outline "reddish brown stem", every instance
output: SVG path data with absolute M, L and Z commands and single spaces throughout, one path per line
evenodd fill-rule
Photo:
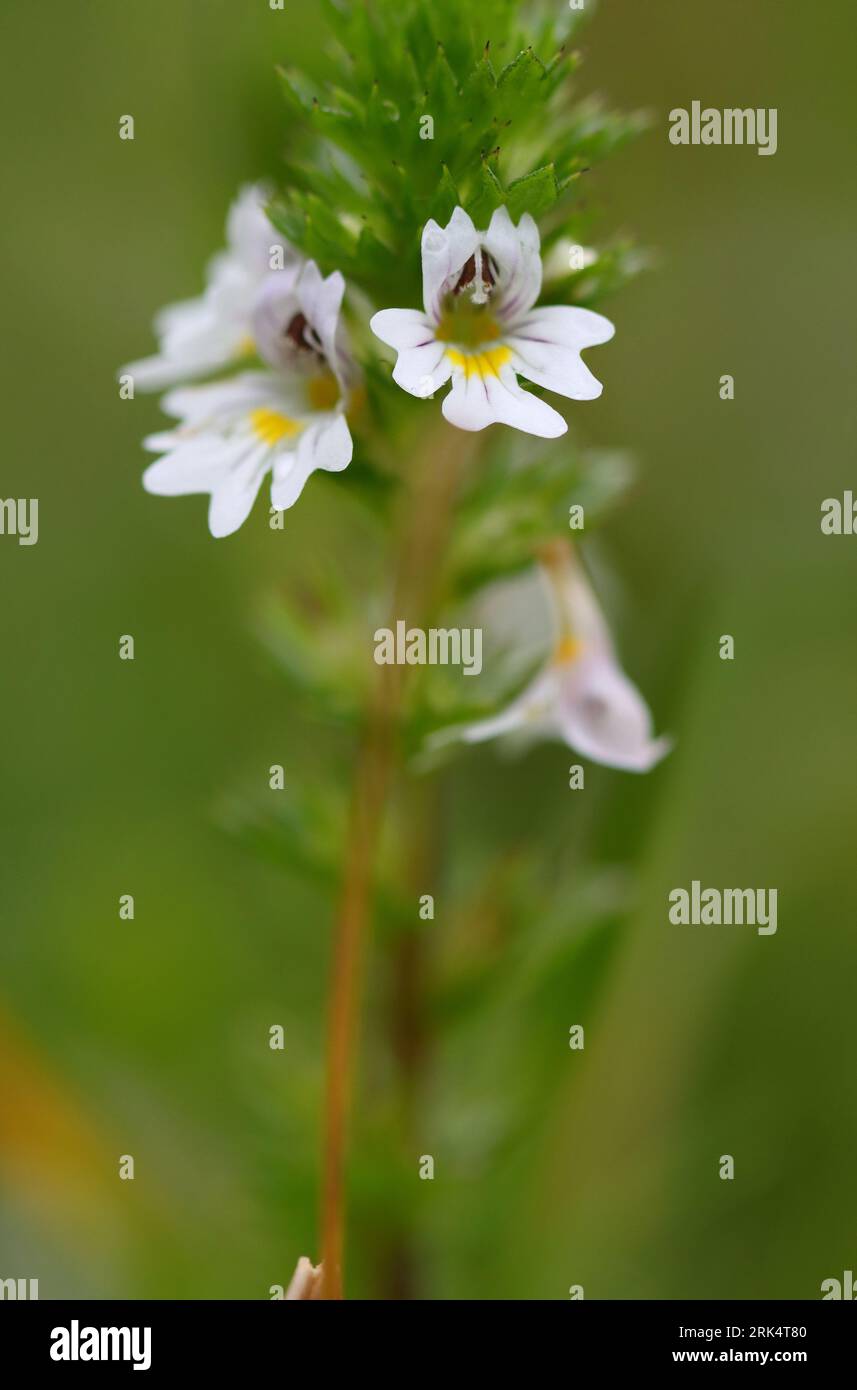
M 343 883 L 335 927 L 330 992 L 322 1204 L 323 1298 L 336 1299 L 343 1297 L 345 1169 L 357 1042 L 364 952 L 371 915 L 374 864 L 389 790 L 398 761 L 398 730 L 407 666 L 380 665 L 375 691 L 357 758 L 345 858 Z M 440 556 L 445 542 L 455 490 L 464 457 L 473 449 L 474 439 L 445 426 L 441 434 L 432 437 L 415 463 L 414 481 L 402 520 L 391 626 L 400 618 L 419 624 L 432 604 Z

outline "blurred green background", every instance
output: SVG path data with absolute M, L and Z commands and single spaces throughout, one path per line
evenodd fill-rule
M 446 868 L 427 951 L 486 963 L 484 995 L 463 987 L 439 1016 L 411 1150 L 391 1158 L 382 1023 L 396 985 L 379 965 L 369 973 L 368 1045 L 353 1169 L 350 1292 L 375 1298 L 397 1290 L 392 1250 L 405 1230 L 412 1250 L 409 1291 L 421 1298 L 565 1298 L 576 1283 L 592 1298 L 809 1298 L 857 1258 L 857 1115 L 853 1028 L 857 960 L 855 538 L 821 536 L 819 503 L 854 485 L 853 6 L 846 0 L 815 8 L 773 0 L 605 0 L 584 36 L 583 88 L 653 113 L 653 131 L 589 178 L 605 231 L 628 230 L 657 251 L 659 265 L 606 307 L 619 330 L 598 364 L 606 393 L 577 417 L 587 442 L 631 449 L 641 464 L 635 493 L 599 539 L 620 584 L 610 603 L 625 664 L 678 746 L 660 770 L 643 780 L 588 766 L 585 795 L 567 791 L 568 751 L 551 745 L 512 764 L 487 747 L 468 755 L 444 790 Z M 330 899 L 322 889 L 251 856 L 222 830 L 224 796 L 264 787 L 271 762 L 308 787 L 348 760 L 322 727 L 304 719 L 252 632 L 260 597 L 317 562 L 347 569 L 365 537 L 327 485 L 311 488 L 283 532 L 270 532 L 262 507 L 235 538 L 212 542 L 200 497 L 167 502 L 143 494 L 141 437 L 161 419 L 155 399 L 118 400 L 115 367 L 150 350 L 153 310 L 197 291 L 236 187 L 277 169 L 286 129 L 272 65 L 316 60 L 321 30 L 312 2 L 273 13 L 265 0 L 175 0 L 42 6 L 5 0 L 1 23 L 8 206 L 0 227 L 5 333 L 2 497 L 40 497 L 39 545 L 0 538 L 0 855 L 0 1277 L 39 1277 L 41 1297 L 266 1297 L 304 1253 L 316 1256 L 317 1148 Z M 517 863 L 529 840 L 543 849 L 555 902 L 512 941 L 497 940 L 468 901 L 494 856 Z M 779 108 L 779 152 L 670 146 L 666 113 L 692 102 Z M 778 888 L 779 932 L 668 926 L 667 892 L 697 878 L 710 885 Z M 586 1022 L 586 1051 L 568 1051 L 568 1026 Z M 435 1182 L 416 1179 L 420 1153 L 436 1156 Z M 735 662 L 718 659 L 719 634 L 735 635 Z M 117 660 L 122 633 L 135 635 L 136 661 Z M 135 1182 L 119 1182 L 119 1155 L 135 1156 Z M 284 1053 L 266 1046 L 271 1023 L 286 1027 Z M 136 896 L 135 921 L 118 920 L 121 893 Z M 720 374 L 736 377 L 735 402 L 719 401 Z M 135 116 L 135 142 L 118 140 L 118 118 Z M 718 1159 L 735 1155 L 736 1180 L 720 1181 Z

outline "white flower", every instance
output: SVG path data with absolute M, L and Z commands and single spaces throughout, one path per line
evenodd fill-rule
M 323 280 L 314 261 L 301 267 L 271 273 L 256 296 L 252 321 L 260 352 L 275 370 L 248 371 L 219 382 L 176 389 L 164 397 L 164 409 L 181 420 L 179 427 L 147 438 L 145 446 L 165 456 L 149 467 L 142 478 L 147 491 L 161 495 L 210 493 L 209 528 L 216 538 L 235 532 L 249 515 L 265 475 L 272 473 L 271 501 L 276 510 L 292 507 L 313 470 L 342 471 L 352 459 L 353 445 L 344 413 L 355 371 L 342 336 L 339 318 L 345 283 L 338 271 Z
M 520 388 L 517 376 L 574 400 L 595 399 L 603 389 L 579 356 L 583 349 L 608 341 L 615 331 L 611 322 L 592 311 L 570 306 L 533 307 L 541 291 L 542 273 L 539 232 L 531 216 L 524 213 L 516 229 L 505 206 L 496 210 L 486 232 L 478 232 L 470 218 L 459 206 L 445 229 L 432 220 L 425 225 L 422 238 L 424 313 L 408 309 L 388 309 L 375 314 L 370 325 L 377 336 L 398 353 L 393 379 L 409 393 L 425 397 L 452 379 L 452 389 L 443 401 L 443 414 L 452 424 L 467 430 L 479 430 L 496 421 L 541 437 L 556 437 L 568 430 L 564 418 L 541 398 Z
M 465 728 L 459 736 L 471 743 L 522 730 L 541 736 L 562 738 L 576 752 L 608 766 L 634 772 L 647 772 L 671 749 L 669 738 L 652 738 L 652 717 L 639 692 L 623 672 L 616 657 L 607 625 L 581 566 L 575 560 L 569 547 L 556 547 L 543 563 L 554 597 L 557 626 L 553 655 L 548 663 L 510 707 L 497 716 Z
M 207 270 L 207 288 L 201 296 L 166 307 L 155 319 L 155 329 L 161 347 L 157 354 L 123 366 L 120 373 L 133 375 L 135 385 L 143 390 L 156 390 L 229 367 L 256 353 L 251 318 L 254 295 L 271 268 L 275 252 L 285 271 L 296 264 L 297 254 L 272 227 L 263 209 L 269 192 L 259 184 L 243 188 L 230 209 L 227 220 L 227 249 L 214 256 Z

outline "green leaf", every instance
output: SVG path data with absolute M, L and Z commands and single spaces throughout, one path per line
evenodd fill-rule
M 530 48 L 526 48 L 518 56 L 501 71 L 497 84 L 498 91 L 508 110 L 520 109 L 538 101 L 538 90 L 545 76 L 545 68 Z
M 477 226 L 487 226 L 493 212 L 506 201 L 506 194 L 499 180 L 487 161 L 483 160 L 480 171 L 477 189 L 473 197 L 468 199 L 466 208 Z
M 591 533 L 625 494 L 635 476 L 630 456 L 620 453 L 577 454 L 565 435 L 562 441 L 544 451 L 532 462 L 521 456 L 516 443 L 494 461 L 459 505 L 458 522 L 449 550 L 448 592 L 459 600 L 492 581 L 532 565 L 537 548 L 559 534 L 569 534 L 570 506 L 583 506 L 586 534 Z
M 554 205 L 560 193 L 553 164 L 549 164 L 513 182 L 507 190 L 507 205 L 512 218 L 516 222 L 523 213 L 527 212 L 536 219 Z
M 460 205 L 461 197 L 447 165 L 443 163 L 441 176 L 434 192 L 431 196 L 428 207 L 428 217 L 437 220 L 441 225 L 445 225 L 451 217 L 456 206 Z

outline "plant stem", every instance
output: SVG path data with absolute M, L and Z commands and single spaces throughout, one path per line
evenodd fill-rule
M 398 725 L 408 667 L 395 664 L 379 666 L 375 689 L 358 752 L 347 837 L 342 890 L 335 924 L 329 1009 L 322 1204 L 323 1299 L 343 1298 L 345 1167 L 357 1043 L 364 951 L 371 916 L 374 863 L 390 786 L 399 758 Z M 400 618 L 419 624 L 431 605 L 461 466 L 474 447 L 474 437 L 444 426 L 441 433 L 431 435 L 416 460 L 400 523 L 391 623 Z

